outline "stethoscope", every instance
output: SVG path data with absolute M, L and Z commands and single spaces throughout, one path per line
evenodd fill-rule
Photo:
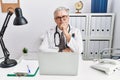
M 59 47 L 59 43 L 57 46 L 56 41 L 56 36 L 58 35 L 60 41 L 60 34 L 57 29 L 57 25 L 56 27 L 56 30 L 54 34 L 54 43 L 56 47 Z M 70 31 L 70 25 L 67 26 L 69 27 L 68 34 Z

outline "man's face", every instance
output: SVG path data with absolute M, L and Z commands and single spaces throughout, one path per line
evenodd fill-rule
M 69 22 L 69 18 L 68 13 L 64 10 L 56 12 L 55 17 L 54 15 L 54 19 L 56 23 L 61 30 L 63 28 L 60 28 L 61 24 L 67 24 L 68 26 Z

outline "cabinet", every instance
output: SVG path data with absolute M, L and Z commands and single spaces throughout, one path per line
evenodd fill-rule
M 114 18 L 115 14 L 113 13 L 88 13 L 84 14 L 70 14 L 70 23 L 72 26 L 80 29 L 82 36 L 84 45 L 84 49 L 83 53 L 81 53 L 84 60 L 89 60 L 98 59 L 102 57 L 100 56 L 104 57 L 103 56 L 108 58 L 112 55 L 111 52 L 112 51 L 109 51 L 103 54 L 100 54 L 101 51 L 106 48 L 112 48 L 113 35 L 114 27 Z

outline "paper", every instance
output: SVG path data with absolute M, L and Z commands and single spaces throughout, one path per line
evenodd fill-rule
M 18 0 L 2 0 L 3 3 L 18 3 Z
M 35 71 L 38 70 L 39 64 L 38 66 L 38 61 L 36 60 L 24 60 L 24 59 L 20 61 L 21 62 L 16 65 L 11 73 L 9 73 L 9 75 L 12 74 L 13 75 L 14 74 L 23 76 L 28 75 L 33 75 L 37 72 Z

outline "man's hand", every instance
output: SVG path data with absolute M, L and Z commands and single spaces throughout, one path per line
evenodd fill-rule
M 64 48 L 66 49 L 62 50 L 62 52 L 74 52 L 69 48 Z
M 69 42 L 71 38 L 71 37 L 67 29 L 68 29 L 68 24 L 64 23 L 62 23 L 60 27 L 64 34 L 66 38 L 67 42 Z
M 62 23 L 60 27 L 61 28 L 63 32 L 67 32 L 68 24 L 64 23 Z

